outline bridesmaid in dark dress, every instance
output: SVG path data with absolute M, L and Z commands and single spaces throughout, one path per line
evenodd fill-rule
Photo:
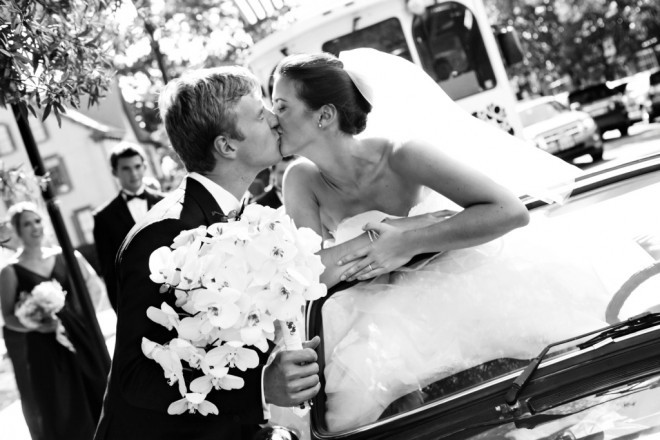
M 41 217 L 34 204 L 23 202 L 13 206 L 10 210 L 11 221 L 22 245 L 15 258 L 0 271 L 0 297 L 5 326 L 3 330 L 8 353 L 13 365 L 24 415 L 33 440 L 54 439 L 91 440 L 100 414 L 108 369 L 86 327 L 83 309 L 77 296 L 72 292 L 64 259 L 60 249 L 43 247 L 44 230 Z M 55 339 L 56 320 L 33 330 L 25 328 L 13 313 L 20 292 L 30 292 L 38 283 L 56 279 L 67 293 L 65 305 L 57 316 L 76 352 L 71 351 Z M 78 254 L 81 270 L 88 284 L 100 281 L 89 264 Z M 93 286 L 90 291 L 96 292 L 100 291 Z

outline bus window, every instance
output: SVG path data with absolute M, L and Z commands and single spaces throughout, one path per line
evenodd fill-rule
M 339 52 L 364 47 L 374 48 L 378 50 L 400 56 L 412 62 L 412 60 L 399 19 L 391 18 L 326 42 L 322 46 L 322 50 L 338 57 Z
M 458 100 L 495 87 L 496 83 L 495 76 L 479 29 L 472 12 L 463 5 L 453 2 L 428 7 L 425 13 L 414 18 L 412 26 L 414 40 L 424 68 L 453 100 Z

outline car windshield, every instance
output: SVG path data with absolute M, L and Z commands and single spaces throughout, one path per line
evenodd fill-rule
M 522 108 L 518 113 L 519 113 L 523 126 L 526 127 L 552 118 L 562 113 L 567 111 L 567 109 L 557 102 L 553 101 L 547 101 L 531 106 Z
M 481 439 L 517 439 L 522 438 L 530 440 L 607 439 L 656 439 L 660 428 L 660 379 L 656 378 L 640 381 L 633 386 L 618 388 L 606 393 L 562 405 L 547 413 L 547 417 L 557 417 L 557 420 L 530 427 L 518 427 L 513 423 L 505 424 L 470 438 L 474 440 Z
M 460 398 L 464 399 L 485 384 L 516 377 L 546 345 L 606 327 L 606 309 L 610 310 L 613 299 L 634 275 L 660 261 L 660 204 L 651 201 L 660 200 L 660 170 L 650 174 L 624 181 L 601 191 L 576 195 L 563 205 L 541 206 L 533 210 L 530 226 L 481 248 L 480 254 L 458 253 L 436 256 L 433 261 L 412 262 L 409 271 L 359 287 L 353 286 L 333 292 L 321 306 L 320 332 L 325 344 L 321 359 L 325 385 L 320 411 L 323 419 L 318 429 L 332 433 L 347 432 L 377 423 L 388 423 L 400 415 Z M 654 276 L 635 288 L 617 313 L 621 319 L 651 310 L 659 311 L 657 293 L 660 289 L 660 276 Z M 465 293 L 462 282 L 487 287 L 471 274 L 485 277 L 501 291 L 502 298 L 457 298 L 457 292 Z M 579 351 L 575 340 L 551 348 L 544 360 L 558 359 Z M 512 292 L 505 277 L 523 273 L 540 266 L 531 285 L 520 279 Z M 516 272 L 509 272 L 505 264 L 490 266 L 486 259 L 507 253 L 508 263 L 516 262 Z M 375 298 L 383 298 L 395 294 L 396 308 L 380 308 Z M 434 319 L 445 322 L 429 334 L 425 322 Z M 431 273 L 434 263 L 447 268 L 440 277 Z M 538 430 L 540 434 L 529 438 L 574 438 L 570 437 L 544 437 L 548 430 Z M 515 253 L 524 249 L 534 250 L 519 260 Z M 506 424 L 492 433 L 511 431 L 515 427 Z M 406 310 L 416 311 L 413 319 L 404 318 Z M 423 289 L 430 289 L 439 300 L 425 294 Z M 581 184 L 588 188 L 591 181 L 586 176 Z M 397 282 L 419 288 L 398 288 Z M 606 170 L 594 176 L 609 177 Z M 460 268 L 461 278 L 451 273 Z M 541 310 L 533 311 L 534 304 L 541 305 Z

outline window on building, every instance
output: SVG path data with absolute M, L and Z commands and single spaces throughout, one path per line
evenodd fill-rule
M 34 138 L 35 142 L 39 144 L 48 140 L 49 136 L 48 132 L 44 123 L 38 119 L 32 118 L 30 120 L 30 128 Z
M 13 139 L 11 134 L 9 126 L 5 124 L 0 124 L 0 157 L 11 153 L 15 151 L 16 147 Z
M 57 195 L 66 194 L 72 190 L 72 184 L 63 159 L 58 155 L 53 155 L 44 158 L 44 164 L 54 190 Z
M 78 234 L 81 244 L 90 244 L 94 243 L 93 231 L 94 223 L 92 206 L 85 206 L 74 211 L 73 216 L 74 224 Z

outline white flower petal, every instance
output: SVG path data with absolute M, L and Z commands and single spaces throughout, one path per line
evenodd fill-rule
M 167 412 L 171 415 L 178 415 L 183 414 L 187 409 L 188 405 L 188 401 L 185 397 L 181 399 L 174 402 L 169 405 Z
M 239 389 L 243 388 L 244 384 L 244 380 L 240 377 L 232 375 L 228 375 L 223 378 L 219 380 L 221 388 L 225 390 Z
M 218 408 L 213 403 L 206 401 L 202 401 L 197 407 L 198 412 L 204 416 L 211 414 L 217 415 L 219 412 Z
M 236 367 L 243 371 L 257 367 L 259 363 L 259 359 L 258 355 L 254 350 L 245 348 L 239 348 L 237 350 Z
M 234 304 L 228 303 L 230 304 L 225 304 L 215 311 L 208 313 L 208 318 L 212 325 L 224 329 L 230 328 L 237 322 L 240 317 L 240 310 L 238 306 Z
M 195 379 L 190 383 L 190 389 L 192 392 L 199 393 L 206 395 L 211 391 L 213 387 L 212 382 L 212 378 L 206 375 Z
M 141 346 L 142 351 L 145 356 L 150 359 L 153 359 L 153 355 L 154 351 L 158 348 L 160 348 L 160 345 L 147 339 L 148 338 L 143 337 L 142 339 Z

